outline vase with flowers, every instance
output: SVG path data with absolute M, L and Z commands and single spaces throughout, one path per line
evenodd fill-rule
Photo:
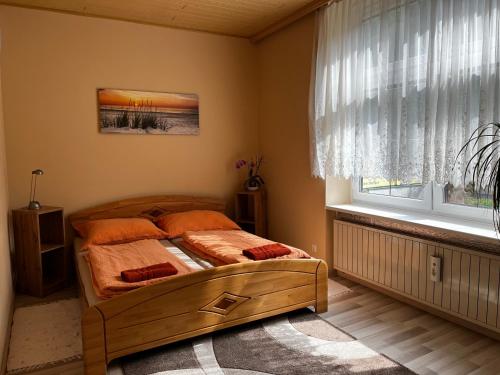
M 262 164 L 263 159 L 262 155 L 257 157 L 246 160 L 241 159 L 236 162 L 236 169 L 240 170 L 246 167 L 248 170 L 248 175 L 245 181 L 244 186 L 246 190 L 251 191 L 255 191 L 260 189 L 264 185 L 264 181 L 259 174 L 260 168 Z

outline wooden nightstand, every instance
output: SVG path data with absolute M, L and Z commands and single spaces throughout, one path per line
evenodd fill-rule
M 266 203 L 266 192 L 262 189 L 257 191 L 244 191 L 236 193 L 235 211 L 236 209 L 236 223 L 244 230 L 262 237 L 267 237 L 267 226 Z
M 63 208 L 57 207 L 44 206 L 39 210 L 30 210 L 26 208 L 13 210 L 13 221 L 17 274 L 17 288 L 19 292 L 41 297 L 45 296 L 64 286 L 66 282 L 67 272 Z

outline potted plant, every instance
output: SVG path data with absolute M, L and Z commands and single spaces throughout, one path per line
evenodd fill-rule
M 246 167 L 248 170 L 248 176 L 244 184 L 245 189 L 249 191 L 255 191 L 260 189 L 264 185 L 264 181 L 260 175 L 259 176 L 259 172 L 263 159 L 262 155 L 258 157 L 252 158 L 249 161 L 241 159 L 236 162 L 236 167 L 238 170 L 242 169 Z
M 476 131 L 475 130 L 460 151 L 459 155 L 466 151 L 471 147 L 476 147 L 480 139 L 487 142 L 478 148 L 468 161 L 465 169 L 466 175 L 470 171 L 472 174 L 472 187 L 475 193 L 479 196 L 482 190 L 492 194 L 492 200 L 493 218 L 495 229 L 500 234 L 500 138 L 500 123 L 494 122 L 480 126 Z M 465 178 L 464 176 L 464 187 L 465 185 Z

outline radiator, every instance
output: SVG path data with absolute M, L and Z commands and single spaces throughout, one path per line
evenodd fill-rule
M 440 243 L 421 239 L 339 220 L 334 220 L 334 269 L 416 301 L 483 327 L 500 332 L 499 295 L 500 257 Z M 433 282 L 430 276 L 430 256 L 437 256 L 441 258 L 441 281 Z

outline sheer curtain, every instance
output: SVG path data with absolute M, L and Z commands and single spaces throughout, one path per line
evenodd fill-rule
M 311 142 L 312 170 L 314 176 L 373 177 L 400 180 L 404 182 L 458 182 L 463 176 L 465 158 L 472 155 L 473 149 L 459 159 L 454 169 L 455 160 L 462 146 L 473 131 L 481 124 L 500 120 L 500 12 L 500 0 L 343 0 L 321 10 L 318 17 L 318 39 L 313 79 L 311 118 Z

